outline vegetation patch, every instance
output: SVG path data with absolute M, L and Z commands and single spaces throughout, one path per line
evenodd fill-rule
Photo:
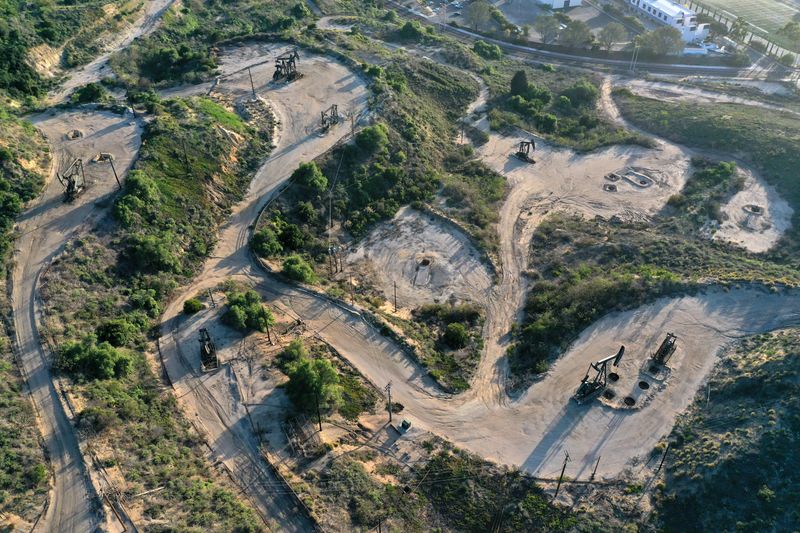
M 253 171 L 269 149 L 269 132 L 253 128 L 218 102 L 202 98 L 161 101 L 151 95 L 148 103 L 154 115 L 145 132 L 140 156 L 109 216 L 93 236 L 74 240 L 43 277 L 41 288 L 46 307 L 46 333 L 58 348 L 57 366 L 75 378 L 73 390 L 81 406 L 79 427 L 93 444 L 115 443 L 100 459 L 111 467 L 118 467 L 126 497 L 163 487 L 136 499 L 145 519 L 163 523 L 165 528 L 255 531 L 261 528 L 258 516 L 241 502 L 224 479 L 214 477 L 206 460 L 202 441 L 181 414 L 173 396 L 165 393 L 145 354 L 155 349 L 147 337 L 173 290 L 194 271 L 212 247 L 218 224 L 226 217 L 231 206 L 243 196 Z M 240 310 L 244 329 L 263 329 L 270 318 L 247 293 L 229 295 L 229 308 Z
M 590 77 L 580 76 L 560 69 L 548 68 L 535 69 L 511 60 L 501 60 L 490 63 L 480 72 L 489 87 L 491 97 L 488 116 L 491 130 L 503 130 L 517 127 L 537 132 L 554 141 L 581 150 L 591 150 L 605 145 L 630 143 L 650 145 L 646 139 L 611 123 L 601 116 L 596 104 L 599 93 L 599 80 Z
M 483 347 L 482 330 L 484 319 L 482 310 L 473 304 L 428 304 L 416 309 L 412 313 L 412 320 L 405 320 L 393 315 L 383 314 L 385 318 L 401 328 L 404 335 L 414 342 L 419 361 L 442 386 L 454 392 L 460 392 L 469 388 L 469 381 L 478 365 Z
M 534 235 L 531 246 L 530 275 L 536 280 L 527 296 L 524 321 L 515 329 L 515 343 L 510 352 L 510 366 L 517 384 L 526 383 L 534 375 L 546 371 L 553 358 L 567 348 L 584 329 L 609 312 L 637 307 L 658 297 L 684 293 L 711 282 L 722 283 L 742 281 L 796 285 L 800 282 L 800 272 L 793 268 L 743 251 L 723 243 L 709 242 L 684 231 L 686 226 L 667 218 L 655 224 L 620 224 L 597 220 L 588 222 L 579 216 L 553 215 L 541 224 Z
M 625 89 L 617 89 L 613 94 L 622 114 L 637 126 L 679 143 L 722 152 L 745 158 L 756 167 L 767 181 L 776 187 L 794 209 L 793 229 L 788 232 L 782 244 L 775 247 L 772 256 L 797 265 L 798 228 L 797 217 L 800 212 L 800 186 L 794 176 L 800 162 L 800 119 L 788 113 L 738 104 L 699 104 L 695 102 L 665 102 L 635 95 Z
M 800 437 L 800 387 L 796 377 L 800 368 L 800 333 L 796 329 L 750 337 L 723 357 L 709 380 L 710 402 L 704 389 L 699 393 L 689 411 L 680 417 L 669 438 L 671 443 L 663 488 L 656 493 L 657 523 L 667 531 L 703 531 L 710 528 L 724 531 L 796 529 L 800 521 L 796 504 L 800 496 L 800 471 L 795 451 Z

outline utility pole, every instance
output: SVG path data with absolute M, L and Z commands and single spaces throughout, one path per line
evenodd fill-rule
M 396 281 L 393 282 L 394 292 L 394 310 L 395 314 L 398 310 L 397 297 L 397 286 Z
M 250 66 L 249 68 L 248 66 L 248 72 L 250 80 L 252 93 L 253 97 L 253 100 L 256 100 L 257 98 L 255 90 L 254 85 L 253 79 Z
M 656 473 L 658 473 L 661 469 L 666 458 L 668 452 L 670 448 L 670 442 L 669 444 L 668 442 Z
M 122 186 L 115 168 L 113 161 L 113 156 L 109 158 L 109 162 L 116 181 L 120 190 L 122 190 Z
M 319 399 L 319 393 L 315 390 L 316 408 L 318 419 L 319 431 L 321 432 L 322 430 L 321 417 Z
M 391 389 L 391 385 L 392 385 L 391 381 L 386 385 L 385 389 L 387 393 L 388 397 L 388 403 L 389 421 L 390 425 L 392 422 L 392 410 Z
M 635 69 L 638 58 L 640 46 L 638 43 L 634 43 L 634 50 L 632 56 L 630 67 L 630 72 L 635 72 Z
M 706 407 L 708 408 L 710 401 L 710 394 L 711 390 L 710 386 L 710 382 L 711 381 L 707 382 L 707 402 Z
M 208 289 L 208 295 L 210 299 L 212 308 L 216 308 L 216 304 L 214 300 L 213 293 L 211 289 Z
M 570 460 L 569 452 L 565 451 L 565 456 L 562 468 L 557 485 L 556 491 L 553 497 L 553 501 L 555 501 L 559 492 L 560 488 L 564 475 L 567 464 Z
M 352 280 L 352 273 L 348 273 L 348 277 L 349 289 L 350 294 L 351 304 L 354 304 L 354 292 Z
M 595 478 L 596 473 L 600 460 L 601 456 L 598 456 L 597 460 L 592 473 L 590 477 L 590 481 L 593 481 Z

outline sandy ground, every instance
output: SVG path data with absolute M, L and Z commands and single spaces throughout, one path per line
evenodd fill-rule
M 278 481 L 260 457 L 240 391 L 233 376 L 236 366 L 227 366 L 212 376 L 201 374 L 196 363 L 197 339 L 196 323 L 184 324 L 181 313 L 183 301 L 203 287 L 211 287 L 231 276 L 243 273 L 250 276 L 251 260 L 247 247 L 250 225 L 264 204 L 300 163 L 308 161 L 327 150 L 349 132 L 342 124 L 322 136 L 317 129 L 320 112 L 336 102 L 341 110 L 363 111 L 366 107 L 367 93 L 364 82 L 339 63 L 317 56 L 302 54 L 298 67 L 306 76 L 290 84 L 271 82 L 275 57 L 289 48 L 257 44 L 230 48 L 222 52 L 222 72 L 232 74 L 215 84 L 214 91 L 234 96 L 247 96 L 250 91 L 249 75 L 242 68 L 251 65 L 257 93 L 271 104 L 280 120 L 278 146 L 254 177 L 245 200 L 236 206 L 229 222 L 221 228 L 218 244 L 194 284 L 175 300 L 165 311 L 161 345 L 167 372 L 175 386 L 180 405 L 188 417 L 201 427 L 214 457 L 227 466 L 242 486 L 250 487 L 247 493 L 262 516 L 277 521 L 282 531 L 308 531 L 310 526 L 303 514 L 292 510 L 293 503 L 286 495 L 275 491 Z M 208 91 L 212 85 L 182 88 L 170 94 L 195 94 Z
M 468 237 L 453 228 L 443 228 L 441 223 L 433 217 L 407 207 L 400 210 L 392 220 L 378 225 L 370 233 L 346 258 L 347 268 L 368 272 L 380 290 L 389 298 L 393 297 L 394 283 L 397 282 L 397 298 L 399 306 L 413 308 L 430 303 L 444 303 L 453 298 L 461 301 L 468 300 L 483 304 L 492 285 L 491 274 L 481 260 L 479 252 L 473 247 Z
M 139 148 L 141 129 L 129 116 L 123 117 L 106 112 L 86 111 L 71 111 L 32 117 L 32 121 L 47 137 L 54 155 L 54 167 L 59 168 L 70 163 L 73 157 L 83 158 L 88 190 L 72 204 L 63 203 L 61 184 L 52 177 L 43 194 L 18 220 L 18 229 L 23 238 L 18 239 L 12 278 L 12 297 L 15 322 L 15 341 L 37 413 L 55 474 L 55 483 L 51 490 L 49 507 L 37 527 L 38 531 L 91 532 L 99 521 L 95 511 L 93 488 L 89 482 L 73 428 L 63 408 L 49 373 L 49 354 L 41 345 L 37 329 L 39 309 L 36 285 L 42 272 L 71 236 L 95 222 L 108 206 L 117 186 L 108 163 L 94 163 L 89 161 L 100 152 L 114 153 L 116 169 L 124 177 Z M 66 133 L 73 129 L 81 130 L 83 138 L 68 141 Z
M 66 80 L 48 96 L 48 104 L 55 104 L 65 99 L 74 89 L 91 82 L 97 82 L 105 76 L 113 75 L 107 61 L 114 52 L 127 46 L 136 39 L 153 31 L 157 26 L 161 19 L 162 14 L 173 4 L 175 0 L 148 0 L 146 10 L 137 21 L 115 35 L 105 46 L 108 51 L 97 57 L 89 63 L 72 71 L 68 72 Z
M 793 210 L 775 189 L 746 169 L 740 169 L 746 176 L 743 190 L 737 193 L 721 208 L 726 219 L 713 234 L 713 239 L 727 241 L 756 253 L 765 252 L 772 248 L 791 227 Z
M 786 201 L 781 197 L 775 188 L 769 185 L 757 174 L 741 161 L 737 161 L 738 171 L 744 174 L 745 182 L 743 190 L 731 197 L 722 208 L 722 212 L 727 218 L 719 227 L 709 231 L 713 238 L 730 242 L 750 251 L 758 253 L 767 251 L 774 246 L 791 226 L 793 211 Z M 757 101 L 664 83 L 633 80 L 625 80 L 620 83 L 637 94 L 655 99 L 674 98 L 701 103 L 725 102 L 774 109 L 782 108 Z M 650 134 L 635 127 L 625 121 L 614 103 L 610 93 L 611 81 L 603 84 L 601 106 L 610 118 L 630 129 L 639 131 L 646 135 Z M 688 157 L 692 155 L 708 155 L 713 158 L 725 158 L 717 154 L 707 154 L 703 151 L 683 149 Z M 660 146 L 680 149 L 675 145 L 659 139 Z
M 613 79 L 614 85 L 625 87 L 641 96 L 662 100 L 672 100 L 694 102 L 705 104 L 720 103 L 731 103 L 773 110 L 800 116 L 799 112 L 779 106 L 744 97 L 721 93 L 697 87 L 676 84 L 667 82 L 617 77 Z M 785 87 L 779 86 L 785 92 Z

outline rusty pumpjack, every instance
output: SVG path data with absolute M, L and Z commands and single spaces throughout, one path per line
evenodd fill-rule
M 64 202 L 73 202 L 79 195 L 83 193 L 86 187 L 86 183 L 84 169 L 82 159 L 79 158 L 74 160 L 65 171 L 56 173 L 57 178 L 64 188 Z
M 208 331 L 205 327 L 199 330 L 200 336 L 199 341 L 201 345 L 200 351 L 201 361 L 201 369 L 204 371 L 208 371 L 216 369 L 219 367 L 219 362 L 217 356 L 216 349 Z
M 674 353 L 677 347 L 676 343 L 677 339 L 676 335 L 668 332 L 666 337 L 656 352 L 652 356 L 653 362 L 654 362 L 660 365 L 665 365 Z
M 273 80 L 285 79 L 288 81 L 292 81 L 303 76 L 297 71 L 296 62 L 299 58 L 297 50 L 280 55 L 276 59 L 276 69 L 273 75 Z
M 336 125 L 340 122 L 341 118 L 338 112 L 338 104 L 333 104 L 327 109 L 321 112 L 321 126 L 323 130 L 328 130 L 332 126 Z
M 625 351 L 625 347 L 621 346 L 617 354 L 613 355 L 601 360 L 591 363 L 587 372 L 583 378 L 579 387 L 573 397 L 578 404 L 582 404 L 594 398 L 604 391 L 608 383 L 608 367 L 609 363 L 616 367 L 619 363 Z M 590 374 L 592 370 L 596 371 L 594 377 L 590 379 Z
M 535 161 L 531 155 L 531 151 L 535 151 L 535 143 L 533 139 L 529 141 L 520 141 L 518 150 L 515 155 L 521 160 L 530 163 L 535 163 Z

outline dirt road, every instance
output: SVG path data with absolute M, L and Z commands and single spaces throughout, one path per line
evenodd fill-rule
M 637 147 L 613 147 L 582 156 L 541 143 L 534 166 L 509 157 L 517 139 L 495 136 L 477 152 L 485 162 L 508 177 L 512 190 L 501 211 L 500 235 L 503 278 L 488 297 L 486 350 L 471 390 L 455 398 L 442 394 L 423 369 L 416 366 L 395 344 L 383 337 L 356 313 L 271 278 L 257 284 L 270 303 L 288 315 L 301 317 L 309 327 L 351 361 L 365 375 L 380 386 L 393 381 L 393 397 L 405 406 L 404 414 L 417 425 L 494 461 L 518 466 L 546 478 L 558 472 L 566 450 L 573 457 L 566 474 L 583 477 L 601 455 L 598 477 L 612 478 L 634 465 L 642 465 L 659 439 L 671 429 L 675 416 L 687 406 L 724 345 L 741 336 L 800 323 L 800 294 L 772 294 L 752 289 L 714 291 L 691 297 L 665 299 L 633 311 L 607 316 L 582 334 L 545 377 L 516 400 L 509 399 L 504 388 L 507 367 L 503 356 L 509 340 L 508 331 L 520 312 L 526 290 L 523 276 L 530 237 L 539 221 L 555 209 L 607 217 L 614 215 L 647 221 L 684 184 L 689 172 L 689 154 L 678 146 L 661 142 L 656 150 Z M 218 249 L 196 284 L 186 290 L 167 311 L 165 321 L 172 336 L 190 343 L 197 331 L 178 316 L 183 299 L 232 275 L 258 282 L 264 277 L 250 265 L 245 248 L 247 227 L 255 211 L 247 204 L 224 230 Z M 590 362 L 614 353 L 624 343 L 628 348 L 613 399 L 579 407 L 570 399 Z M 642 373 L 648 358 L 668 330 L 678 332 L 680 340 L 668 374 L 649 378 Z M 171 356 L 170 374 L 191 376 L 195 371 Z M 604 190 L 610 171 L 622 174 L 615 192 Z M 639 387 L 639 381 L 648 381 L 646 390 Z M 622 400 L 631 397 L 632 407 Z M 271 189 L 254 185 L 266 193 Z
M 106 47 L 108 51 L 102 54 L 87 64 L 74 70 L 67 72 L 67 78 L 60 86 L 48 95 L 47 103 L 53 105 L 63 101 L 75 89 L 85 84 L 98 81 L 104 77 L 112 75 L 107 63 L 113 53 L 127 46 L 136 39 L 149 33 L 156 28 L 164 13 L 176 0 L 149 0 L 142 16 L 130 26 L 118 33 Z
M 274 45 L 252 44 L 223 51 L 222 74 L 237 73 L 215 82 L 213 91 L 234 97 L 249 97 L 250 85 L 248 73 L 240 70 L 251 64 L 256 91 L 272 105 L 281 123 L 278 147 L 256 174 L 244 201 L 235 208 L 230 220 L 221 228 L 217 246 L 198 277 L 198 282 L 190 287 L 165 310 L 161 347 L 166 369 L 174 385 L 176 396 L 185 414 L 201 429 L 216 459 L 226 465 L 251 499 L 263 517 L 278 524 L 281 531 L 310 531 L 311 527 L 303 512 L 295 508 L 293 501 L 282 491 L 276 490 L 279 482 L 260 457 L 258 443 L 229 366 L 212 375 L 199 373 L 196 326 L 183 330 L 182 306 L 184 299 L 202 288 L 210 287 L 232 276 L 251 275 L 251 259 L 247 249 L 249 229 L 263 205 L 299 165 L 328 150 L 350 130 L 341 124 L 322 136 L 318 130 L 320 111 L 335 103 L 341 111 L 360 112 L 366 108 L 367 94 L 364 82 L 340 64 L 321 57 L 302 54 L 298 67 L 305 77 L 290 84 L 272 85 L 273 58 L 288 49 Z M 193 94 L 209 91 L 211 85 L 180 88 L 170 94 Z
M 37 321 L 40 314 L 37 290 L 37 283 L 43 271 L 71 236 L 94 222 L 105 209 L 117 186 L 108 164 L 89 161 L 100 152 L 114 153 L 117 172 L 127 172 L 138 150 L 140 142 L 140 126 L 128 118 L 104 112 L 74 111 L 54 115 L 46 114 L 31 118 L 33 122 L 47 137 L 54 155 L 54 170 L 68 164 L 76 157 L 83 158 L 89 188 L 73 203 L 63 203 L 61 184 L 52 176 L 44 192 L 17 221 L 20 235 L 14 257 L 15 263 L 12 275 L 12 300 L 15 323 L 15 340 L 19 355 L 39 418 L 42 434 L 48 450 L 56 482 L 51 489 L 47 512 L 38 523 L 37 532 L 85 532 L 94 530 L 99 520 L 98 510 L 99 502 L 88 478 L 72 423 L 63 408 L 49 371 L 50 354 L 43 346 L 37 328 Z M 67 132 L 76 129 L 81 132 L 81 137 L 74 140 L 67 139 Z

